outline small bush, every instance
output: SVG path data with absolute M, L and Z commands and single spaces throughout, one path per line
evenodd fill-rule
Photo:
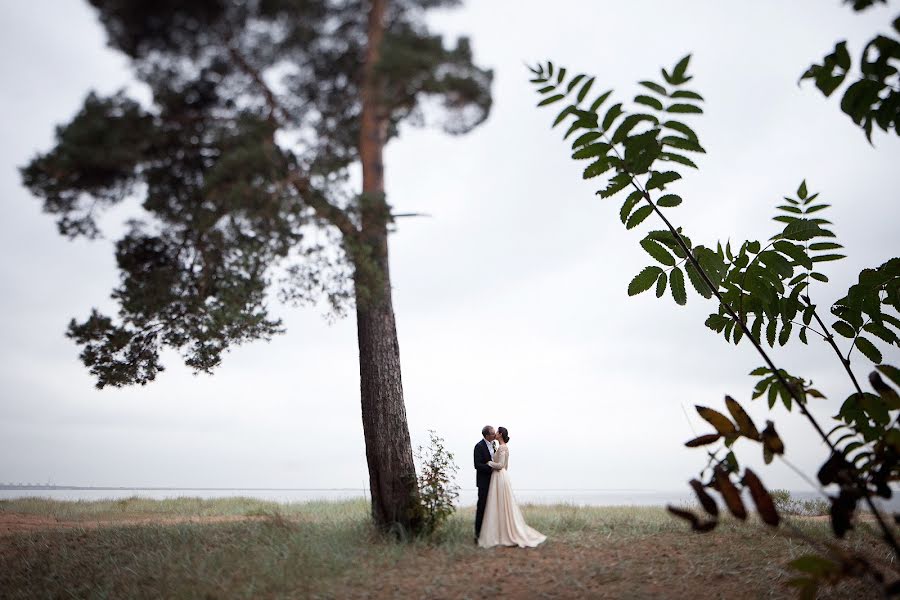
M 459 486 L 452 482 L 458 470 L 458 466 L 454 463 L 454 456 L 444 448 L 444 440 L 436 434 L 434 430 L 429 430 L 429 445 L 426 449 L 420 445 L 415 453 L 416 460 L 419 464 L 418 487 L 422 513 L 421 535 L 425 537 L 436 538 L 439 534 L 442 526 L 455 511 L 455 503 L 459 495 Z
M 804 516 L 818 516 L 830 514 L 830 503 L 822 499 L 804 500 L 794 499 L 788 490 L 777 489 L 770 492 L 770 494 L 777 510 L 781 514 Z

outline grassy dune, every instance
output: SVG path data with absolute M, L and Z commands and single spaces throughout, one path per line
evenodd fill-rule
M 368 521 L 368 504 L 362 501 L 279 504 L 245 498 L 153 500 L 135 498 L 111 501 L 62 502 L 39 499 L 0 501 L 0 521 L 43 518 L 49 525 L 32 531 L 0 535 L 0 596 L 7 598 L 64 597 L 121 598 L 125 597 L 310 598 L 480 598 L 489 590 L 501 589 L 505 597 L 525 598 L 716 597 L 793 597 L 784 583 L 791 576 L 782 565 L 809 550 L 796 536 L 775 533 L 757 524 L 726 522 L 710 535 L 693 535 L 659 507 L 622 507 L 524 506 L 527 522 L 549 536 L 549 541 L 538 549 L 477 549 L 472 542 L 473 509 L 462 509 L 453 516 L 439 542 L 398 543 L 374 533 Z M 828 523 L 796 518 L 794 525 L 806 535 L 826 540 Z M 880 559 L 863 523 L 847 543 Z M 822 597 L 870 597 L 873 591 L 858 585 L 829 590 Z

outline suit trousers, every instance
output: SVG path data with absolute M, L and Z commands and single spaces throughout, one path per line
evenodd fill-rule
M 476 538 L 480 535 L 489 489 L 489 485 L 487 486 L 478 486 L 478 497 L 476 509 L 475 526 L 475 534 Z

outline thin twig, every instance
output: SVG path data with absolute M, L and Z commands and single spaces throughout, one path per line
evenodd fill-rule
M 850 363 L 850 356 L 855 348 L 857 348 L 857 341 L 859 338 L 864 327 L 872 321 L 869 318 L 860 328 L 860 333 L 857 333 L 854 338 L 846 357 L 848 364 Z
M 414 217 L 426 217 L 430 218 L 433 215 L 426 213 L 392 213 L 390 218 Z
M 809 302 L 807 297 L 807 304 L 813 307 L 812 315 L 819 324 L 822 330 L 827 334 L 825 338 L 829 343 L 839 358 L 858 393 L 862 396 L 863 392 L 850 366 L 849 360 L 842 355 L 834 340 L 834 336 L 819 316 L 814 305 Z

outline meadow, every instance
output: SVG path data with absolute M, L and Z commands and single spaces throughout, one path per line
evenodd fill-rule
M 751 519 L 746 524 L 727 519 L 712 534 L 694 534 L 660 507 L 580 507 L 569 505 L 524 505 L 527 522 L 550 537 L 548 542 L 536 549 L 478 549 L 472 542 L 473 508 L 462 508 L 452 516 L 439 539 L 397 541 L 372 530 L 365 501 L 276 503 L 247 498 L 150 500 L 137 498 L 107 501 L 57 501 L 30 498 L 0 501 L 0 595 L 4 598 L 480 598 L 497 594 L 509 598 L 790 598 L 797 593 L 785 583 L 794 576 L 785 563 L 810 551 L 805 539 L 828 540 L 827 519 L 792 517 L 788 526 L 775 531 Z M 862 521 L 843 544 L 882 562 L 873 528 Z M 822 598 L 874 597 L 876 591 L 861 581 L 823 590 Z

